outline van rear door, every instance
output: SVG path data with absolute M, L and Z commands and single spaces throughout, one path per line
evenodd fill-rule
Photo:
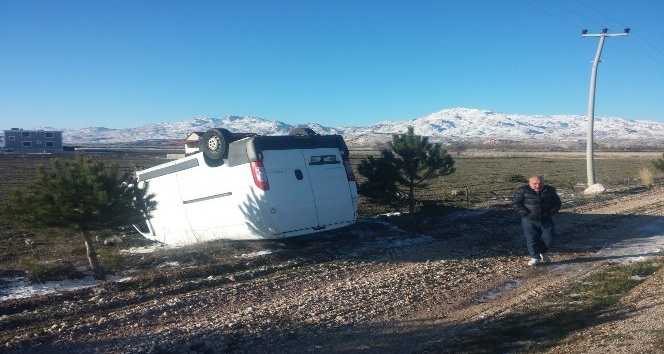
M 266 194 L 267 199 L 273 219 L 276 234 L 295 232 L 307 229 L 321 230 L 330 224 L 349 223 L 354 220 L 354 207 L 349 184 L 339 149 L 325 148 L 274 150 L 263 150 L 263 162 L 270 186 Z
M 342 157 L 338 149 L 326 148 L 321 148 L 317 149 L 308 149 L 302 150 L 303 155 L 310 179 L 313 196 L 316 203 L 316 208 L 319 225 L 324 226 L 354 221 L 355 215 L 355 211 L 354 202 L 349 183 L 345 167 L 344 168 Z

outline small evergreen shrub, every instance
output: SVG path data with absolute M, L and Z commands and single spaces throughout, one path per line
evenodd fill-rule
M 26 270 L 28 278 L 33 282 L 42 282 L 58 280 L 83 278 L 84 274 L 76 269 L 72 263 L 62 260 L 58 260 L 46 262 L 42 262 L 33 256 L 25 256 L 20 262 L 23 268 Z
M 661 155 L 663 156 L 656 160 L 653 160 L 652 162 L 655 168 L 661 171 L 664 171 L 664 153 Z
M 518 174 L 510 174 L 505 177 L 505 181 L 507 182 L 514 183 L 527 183 L 528 181 L 526 177 L 522 175 Z
M 106 272 L 114 273 L 117 269 L 121 268 L 123 264 L 123 260 L 120 256 L 117 251 L 108 247 L 102 247 L 97 250 L 98 255 L 100 263 L 103 268 Z

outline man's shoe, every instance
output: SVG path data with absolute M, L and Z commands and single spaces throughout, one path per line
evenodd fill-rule
M 541 261 L 540 259 L 536 258 L 531 258 L 529 262 L 528 263 L 529 266 L 534 266 L 540 263 Z
M 541 260 L 544 262 L 551 262 L 551 259 L 548 254 L 544 253 L 546 254 L 541 254 L 540 257 L 541 255 Z

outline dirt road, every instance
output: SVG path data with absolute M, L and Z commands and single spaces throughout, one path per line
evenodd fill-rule
M 442 215 L 432 215 L 414 220 L 401 216 L 363 220 L 344 233 L 261 244 L 261 249 L 271 249 L 272 253 L 255 257 L 228 256 L 212 266 L 157 270 L 126 281 L 65 294 L 0 302 L 0 330 L 3 350 L 9 353 L 57 353 L 76 352 L 99 353 L 341 353 L 345 352 L 396 353 L 494 352 L 492 345 L 479 348 L 465 346 L 527 304 L 537 303 L 543 296 L 602 268 L 661 255 L 664 248 L 664 189 L 659 188 L 565 209 L 557 218 L 558 238 L 552 252 L 552 264 L 529 268 L 518 217 L 511 210 L 463 211 Z M 635 288 L 623 302 L 625 316 L 568 334 L 550 353 L 627 352 L 635 346 L 656 350 L 664 338 L 662 287 L 664 274 L 660 271 Z M 213 252 L 218 245 L 210 245 L 205 252 Z

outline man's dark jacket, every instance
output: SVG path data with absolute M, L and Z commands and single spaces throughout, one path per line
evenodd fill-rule
M 552 215 L 558 213 L 561 207 L 561 201 L 557 193 L 555 188 L 547 185 L 543 186 L 542 191 L 538 193 L 532 189 L 529 185 L 525 185 L 516 189 L 512 202 L 513 208 L 524 218 L 536 221 L 547 221 L 551 219 Z

